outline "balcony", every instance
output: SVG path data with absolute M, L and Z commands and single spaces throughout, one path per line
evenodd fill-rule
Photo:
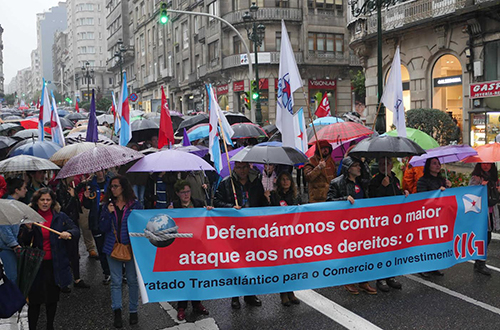
M 189 74 L 188 79 L 188 84 L 194 84 L 198 82 L 198 75 L 195 71 L 195 73 Z
M 151 74 L 147 76 L 143 79 L 143 86 L 146 86 L 147 85 L 155 82 L 154 77 L 154 76 L 155 75 Z
M 302 22 L 303 19 L 302 14 L 302 9 L 298 8 L 260 8 L 256 13 L 252 13 L 257 20 L 266 20 L 279 21 L 282 19 L 286 21 L 291 21 Z M 249 11 L 249 9 L 245 9 L 239 11 L 231 12 L 223 16 L 222 18 L 233 24 L 243 23 L 243 19 L 242 17 L 245 12 Z M 227 26 L 223 25 L 224 29 Z
M 160 77 L 158 78 L 163 79 L 167 79 L 172 78 L 173 75 L 172 74 L 171 70 L 170 70 L 167 68 L 160 70 Z
M 222 63 L 222 69 L 228 69 L 243 66 L 247 66 L 247 64 L 242 64 L 242 55 L 244 56 L 247 54 L 235 54 L 237 55 L 232 55 L 224 57 Z M 264 64 L 279 64 L 280 56 L 280 52 L 262 52 L 258 54 L 259 65 Z M 296 51 L 294 54 L 297 64 L 301 64 L 304 63 L 302 53 Z M 252 63 L 255 63 L 254 58 L 254 54 L 251 54 Z

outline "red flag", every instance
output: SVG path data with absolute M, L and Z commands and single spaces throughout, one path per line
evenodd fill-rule
M 78 101 L 79 100 L 75 99 L 75 109 L 78 114 L 80 112 L 79 108 Z
M 174 135 L 172 122 L 169 111 L 168 105 L 163 86 L 161 88 L 162 93 L 161 104 L 161 110 L 160 125 L 158 143 L 158 148 L 160 149 L 166 145 L 174 145 Z
M 40 98 L 37 99 L 36 109 L 39 109 L 40 105 Z
M 327 93 L 325 93 L 315 113 L 315 114 L 317 117 L 321 117 L 330 116 L 330 106 L 328 98 Z

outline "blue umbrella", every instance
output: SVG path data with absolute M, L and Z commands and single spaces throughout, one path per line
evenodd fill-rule
M 94 92 L 94 88 L 92 91 L 92 96 L 91 100 L 89 117 L 87 129 L 86 140 L 88 142 L 97 142 L 98 138 L 98 128 L 97 130 L 98 123 L 96 115 L 96 110 Z
M 188 137 L 190 141 L 194 141 L 205 138 L 209 136 L 209 126 L 202 126 L 193 130 L 192 132 L 188 133 Z
M 20 155 L 29 155 L 45 159 L 48 159 L 56 152 L 63 147 L 53 142 L 49 141 L 29 141 L 20 145 L 11 150 L 8 156 L 12 157 Z
M 344 122 L 344 120 L 340 118 L 336 117 L 323 117 L 315 119 L 312 124 L 309 124 L 309 127 L 312 127 L 313 124 L 315 126 L 320 125 L 327 125 L 331 124 Z
M 69 114 L 69 112 L 65 110 L 57 110 L 59 117 L 61 117 L 61 118 Z

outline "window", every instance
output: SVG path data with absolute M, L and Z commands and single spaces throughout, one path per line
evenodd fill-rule
M 275 2 L 275 6 L 278 8 L 289 8 L 289 1 L 287 0 L 276 0 Z
M 191 72 L 190 71 L 190 66 L 189 59 L 187 59 L 183 61 L 183 66 L 184 80 L 188 80 Z
M 233 39 L 233 54 L 241 54 L 242 52 L 242 46 L 241 41 L 239 37 L 240 36 L 234 36 Z
M 308 33 L 308 50 L 311 52 L 317 51 L 318 52 L 331 52 L 344 53 L 344 44 L 343 35 L 339 34 L 312 33 Z
M 200 28 L 200 22 L 201 16 L 194 16 L 194 33 L 198 33 L 198 32 Z
M 218 13 L 218 5 L 217 0 L 208 5 L 208 13 L 213 15 L 215 16 L 219 16 Z M 213 17 L 209 17 L 209 21 L 212 22 L 215 20 Z
M 489 68 L 484 70 L 484 77 L 486 81 L 491 81 L 500 79 L 500 41 L 493 41 L 495 42 L 490 42 L 485 45 L 484 56 L 484 68 Z
M 185 49 L 189 48 L 189 31 L 187 21 L 186 21 L 181 24 L 181 28 L 183 36 L 183 44 L 182 48 Z
M 337 15 L 342 15 L 343 13 L 343 0 L 308 0 L 308 8 L 313 9 L 317 9 L 329 11 L 336 11 Z
M 281 49 L 281 31 L 277 31 L 279 32 L 276 32 L 276 37 L 275 41 L 276 47 L 276 51 L 280 51 Z M 288 32 L 289 40 L 291 40 L 290 32 Z M 293 50 L 293 46 L 292 44 L 292 48 Z
M 210 61 L 214 60 L 219 58 L 219 42 L 218 40 L 213 42 L 208 45 L 208 56 Z
M 142 55 L 143 57 L 145 54 L 145 41 L 144 34 L 141 34 L 140 37 L 140 47 Z

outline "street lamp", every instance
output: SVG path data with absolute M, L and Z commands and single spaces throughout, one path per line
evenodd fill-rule
M 81 70 L 82 68 L 83 77 L 85 77 L 87 81 L 88 101 L 90 101 L 90 78 L 91 80 L 94 76 L 94 70 L 92 69 L 90 69 L 90 64 L 88 61 L 82 66 Z
M 117 60 L 118 65 L 119 63 L 120 69 L 120 86 L 123 82 L 123 67 L 122 69 L 123 63 L 123 54 L 121 53 L 125 53 L 127 50 L 127 48 L 123 46 L 123 41 L 121 38 L 117 40 L 118 49 L 119 50 L 115 51 L 114 56 Z
M 256 104 L 256 116 L 255 118 L 258 125 L 262 125 L 262 116 L 260 94 L 260 88 L 259 83 L 260 81 L 258 71 L 258 48 L 262 45 L 265 35 L 265 26 L 262 24 L 257 24 L 256 17 L 252 14 L 257 12 L 259 8 L 254 1 L 250 7 L 250 11 L 245 12 L 243 15 L 243 19 L 246 24 L 245 27 L 247 32 L 248 38 L 252 42 L 254 46 L 255 60 L 255 75 L 256 87 L 254 91 L 251 91 L 256 93 L 255 97 L 252 96 Z
M 352 0 L 348 3 L 351 7 L 351 15 L 356 18 L 362 15 L 369 15 L 376 11 L 377 11 L 377 54 L 378 96 L 378 101 L 379 105 L 383 92 L 383 83 L 382 60 L 382 23 L 381 12 L 382 8 L 388 8 L 399 3 L 405 2 L 408 0 L 368 0 L 362 1 L 356 0 Z M 385 106 L 381 106 L 376 118 L 375 129 L 380 135 L 386 132 Z

